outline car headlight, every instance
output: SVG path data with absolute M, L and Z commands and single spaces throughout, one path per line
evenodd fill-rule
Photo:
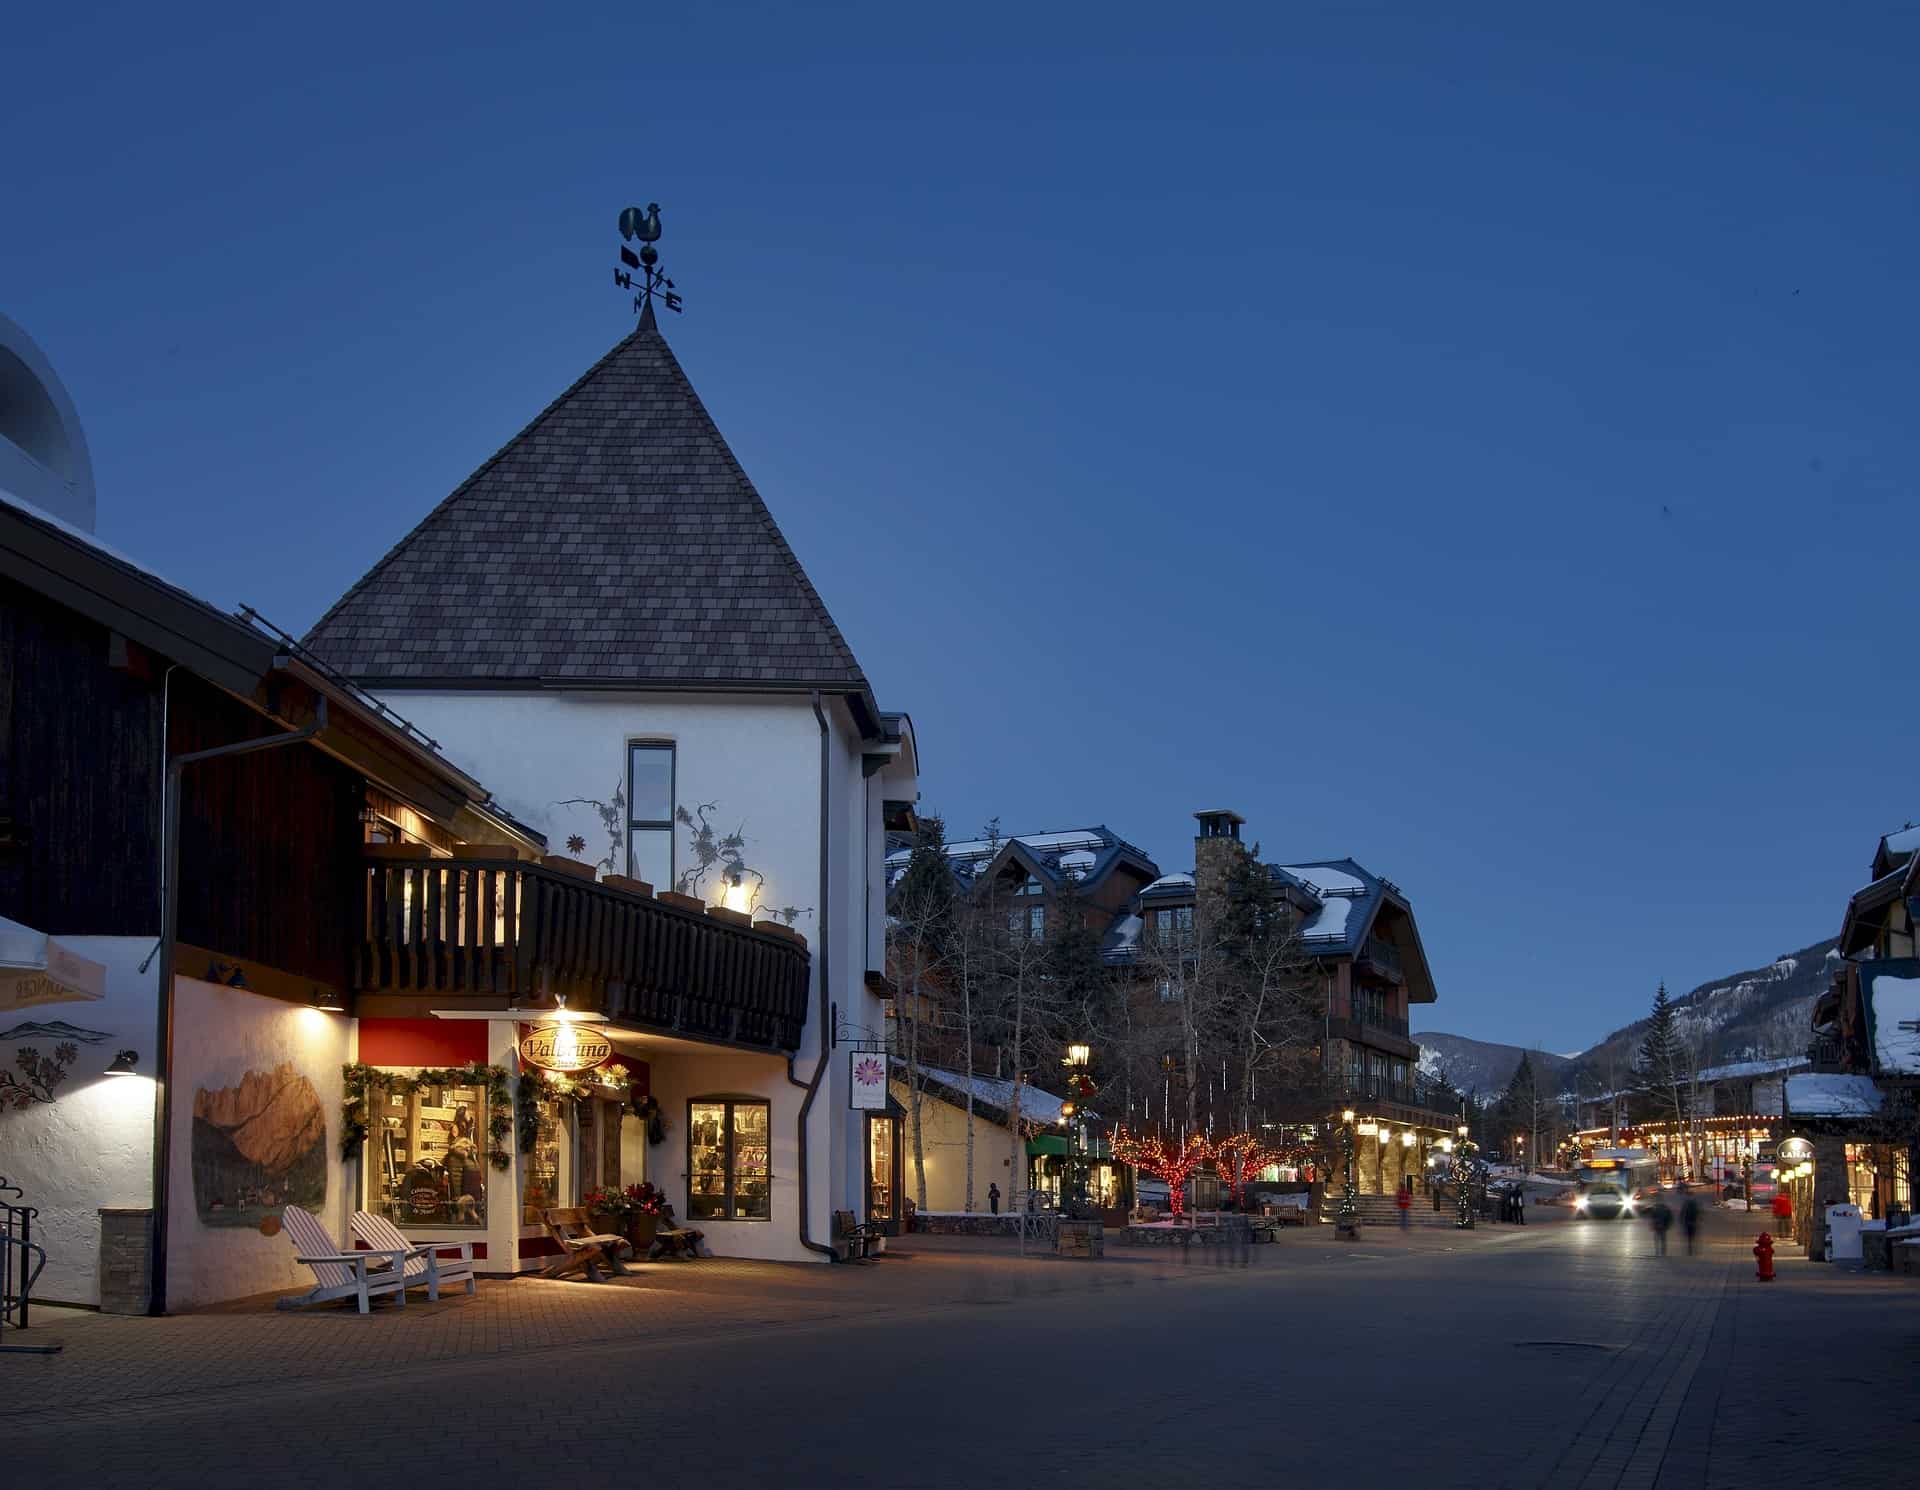
M 1635 1215 L 1635 1209 L 1632 1201 L 1626 1201 L 1623 1206 L 1623 1214 L 1630 1217 Z
M 1575 1207 L 1576 1211 L 1585 1211 L 1588 1207 L 1588 1201 L 1586 1197 L 1578 1197 L 1575 1202 Z

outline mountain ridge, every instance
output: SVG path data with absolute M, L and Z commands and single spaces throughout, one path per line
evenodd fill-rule
M 1694 1048 L 1701 1067 L 1801 1054 L 1807 1046 L 1812 1003 L 1828 985 L 1833 965 L 1839 960 L 1836 938 L 1826 937 L 1763 964 L 1708 981 L 1672 999 L 1681 1038 Z M 1522 1054 L 1534 1054 L 1536 1065 L 1552 1073 L 1557 1090 L 1582 1083 L 1607 1091 L 1625 1085 L 1647 1025 L 1647 1015 L 1612 1031 L 1578 1053 L 1563 1055 L 1438 1031 L 1414 1032 L 1423 1072 L 1444 1075 L 1458 1087 L 1482 1098 L 1500 1095 L 1510 1081 Z

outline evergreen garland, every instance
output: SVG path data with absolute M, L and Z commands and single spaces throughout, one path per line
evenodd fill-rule
M 487 1091 L 488 1162 L 497 1170 L 506 1171 L 512 1166 L 506 1143 L 513 1131 L 512 1096 L 508 1088 L 509 1073 L 505 1067 L 476 1062 L 457 1068 L 423 1068 L 410 1075 L 382 1070 L 360 1062 L 343 1065 L 344 1089 L 341 1158 L 354 1159 L 370 1134 L 374 1091 L 410 1095 L 422 1087 L 451 1085 L 484 1086 Z

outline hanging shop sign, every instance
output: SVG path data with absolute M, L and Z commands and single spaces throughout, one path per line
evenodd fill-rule
M 591 1028 L 570 1021 L 535 1026 L 519 1041 L 519 1053 L 523 1061 L 536 1068 L 564 1073 L 575 1073 L 596 1068 L 613 1053 L 612 1042 Z
M 849 1105 L 852 1110 L 865 1111 L 885 1111 L 888 1104 L 888 1089 L 886 1071 L 886 1057 L 883 1053 L 856 1051 L 849 1052 L 850 1092 Z
M 1808 1138 L 1795 1136 L 1781 1140 L 1777 1149 L 1777 1154 L 1780 1160 L 1787 1164 L 1794 1165 L 1811 1160 L 1813 1156 L 1813 1144 Z

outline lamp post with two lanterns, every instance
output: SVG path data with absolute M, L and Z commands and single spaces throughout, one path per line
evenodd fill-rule
M 1090 1206 L 1090 1174 L 1092 1159 L 1087 1128 L 1088 1118 L 1085 1100 L 1093 1095 L 1095 1089 L 1090 1075 L 1091 1051 L 1089 1044 L 1076 1042 L 1069 1045 L 1063 1063 L 1067 1072 L 1068 1097 L 1062 1104 L 1062 1116 L 1070 1125 L 1069 1152 L 1067 1158 L 1063 1211 L 1079 1219 Z
M 1453 1146 L 1454 1157 L 1452 1176 L 1456 1189 L 1457 1218 L 1456 1225 L 1458 1229 L 1472 1229 L 1474 1224 L 1470 1201 L 1470 1185 L 1472 1170 L 1470 1157 L 1469 1126 L 1463 1123 L 1457 1127 L 1457 1139 Z
M 1336 1211 L 1336 1237 L 1345 1240 L 1358 1240 L 1358 1213 L 1355 1192 L 1355 1110 L 1348 1108 L 1342 1111 L 1340 1133 L 1343 1170 L 1343 1189 Z

